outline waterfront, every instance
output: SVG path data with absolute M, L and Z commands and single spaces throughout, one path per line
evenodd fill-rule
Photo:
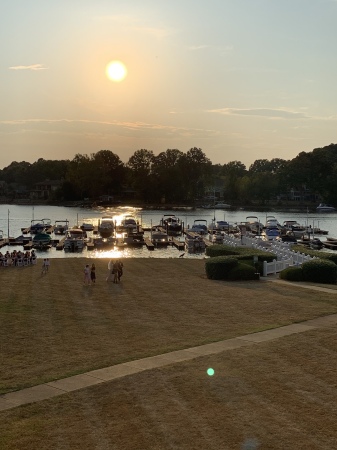
M 205 220 L 209 224 L 214 220 L 225 220 L 232 223 L 245 221 L 248 216 L 256 216 L 260 222 L 264 223 L 267 215 L 274 215 L 280 223 L 286 220 L 295 220 L 302 224 L 327 230 L 330 237 L 337 237 L 337 213 L 311 213 L 284 211 L 259 212 L 254 210 L 228 210 L 198 209 L 192 210 L 188 209 L 176 211 L 172 210 L 148 210 L 129 206 L 91 209 L 76 207 L 53 206 L 39 205 L 34 206 L 28 205 L 0 205 L 0 228 L 5 236 L 17 237 L 22 234 L 21 228 L 29 228 L 32 220 L 50 219 L 52 224 L 59 220 L 68 220 L 71 226 L 80 225 L 84 222 L 91 223 L 96 226 L 103 215 L 111 215 L 118 224 L 125 215 L 133 215 L 143 227 L 148 228 L 159 224 L 164 215 L 174 214 L 184 222 L 185 228 L 192 225 L 195 220 Z M 63 251 L 58 251 L 54 248 L 37 253 L 40 257 L 61 258 L 85 257 L 92 258 L 114 258 L 118 257 L 127 258 L 133 257 L 142 258 L 177 258 L 182 254 L 175 247 L 171 246 L 150 251 L 144 246 L 140 248 L 130 248 L 102 250 L 95 249 L 90 251 L 86 249 L 79 253 L 67 253 Z M 205 253 L 191 253 L 185 252 L 184 258 L 203 258 Z M 10 246 L 11 250 L 23 248 L 20 246 Z

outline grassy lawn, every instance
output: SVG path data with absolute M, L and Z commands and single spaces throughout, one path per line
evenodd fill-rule
M 7 392 L 118 363 L 233 337 L 337 312 L 337 295 L 323 293 L 264 282 L 233 283 L 206 280 L 203 260 L 164 259 L 131 259 L 125 261 L 124 274 L 121 284 L 106 283 L 107 260 L 96 260 L 97 282 L 95 286 L 83 286 L 83 268 L 88 259 L 53 259 L 48 275 L 41 275 L 41 260 L 37 266 L 0 268 L 1 295 L 0 302 L 0 346 L 1 354 L 0 377 L 0 393 Z
M 152 450 L 181 449 L 185 450 L 226 449 L 320 450 L 337 448 L 337 380 L 336 376 L 337 356 L 337 330 L 332 327 L 303 333 L 166 367 L 144 372 L 49 400 L 25 406 L 0 413 L 0 448 L 6 450 L 36 450 L 63 449 L 80 450 L 103 449 Z M 216 371 L 213 377 L 207 376 L 206 371 L 210 366 Z M 255 443 L 255 447 L 247 445 Z

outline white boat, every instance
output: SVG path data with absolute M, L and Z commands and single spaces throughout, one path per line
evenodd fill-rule
M 224 242 L 224 238 L 223 234 L 219 231 L 216 232 L 216 233 L 211 236 L 211 242 L 213 242 L 215 244 L 223 244 Z
M 254 216 L 248 216 L 246 217 L 247 229 L 249 230 L 253 233 L 259 235 L 260 235 L 263 228 L 263 224 L 260 222 L 259 221 L 258 217 Z
M 204 235 L 208 233 L 207 221 L 202 219 L 199 219 L 195 220 L 192 226 L 193 227 L 188 228 L 187 231 L 197 233 L 201 235 Z
M 228 203 L 224 203 L 218 202 L 220 203 L 217 203 L 214 205 L 214 209 L 227 209 L 231 208 L 231 205 L 227 204 Z
M 265 227 L 271 227 L 282 228 L 282 226 L 275 217 L 276 216 L 266 216 L 266 220 Z
M 164 215 L 161 221 L 162 226 L 166 228 L 169 235 L 170 234 L 180 234 L 182 230 L 182 224 L 179 218 L 178 218 L 174 215 Z
M 293 232 L 294 236 L 297 238 L 301 238 L 307 232 L 305 227 L 301 225 L 296 221 L 292 220 L 286 220 L 288 221 L 284 221 L 282 226 L 283 228 L 286 232 L 289 231 Z
M 151 242 L 155 245 L 167 245 L 169 242 L 169 237 L 167 233 L 163 231 L 155 229 L 151 233 Z
M 185 237 L 185 243 L 186 249 L 190 252 L 197 252 L 204 251 L 206 246 L 206 245 L 202 237 L 203 236 L 189 234 L 187 233 Z
M 60 221 L 55 221 L 54 228 L 54 234 L 57 235 L 61 235 L 65 234 L 68 229 L 69 225 L 69 221 L 67 220 L 58 220 Z
M 325 204 L 326 203 L 320 203 L 316 209 L 317 212 L 333 212 L 337 210 L 333 207 L 333 206 Z
M 101 237 L 106 238 L 110 237 L 113 233 L 115 226 L 115 224 L 112 216 L 103 216 L 99 223 L 98 228 L 99 233 Z
M 126 215 L 122 220 L 121 223 L 121 227 L 123 231 L 130 232 L 137 231 L 137 222 L 134 216 L 130 215 Z
M 86 232 L 80 228 L 76 227 L 71 227 L 73 228 L 68 229 L 64 242 L 64 250 L 75 251 L 82 251 L 85 245 Z

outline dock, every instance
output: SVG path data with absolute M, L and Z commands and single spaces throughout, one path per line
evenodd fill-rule
M 93 242 L 86 242 L 86 244 L 87 250 L 91 251 L 94 250 L 95 246 Z
M 59 241 L 56 245 L 56 247 L 55 245 L 56 250 L 62 250 L 64 249 L 64 245 L 65 237 L 60 240 Z
M 337 250 L 337 240 L 336 242 L 334 241 L 326 241 L 323 243 L 325 248 L 332 250 Z
M 174 238 L 173 237 L 171 241 L 173 246 L 174 246 L 179 250 L 184 250 L 185 248 L 185 242 L 179 241 L 178 239 Z
M 147 249 L 151 251 L 154 250 L 155 246 L 154 245 L 149 238 L 145 238 L 144 240 L 145 246 L 146 244 Z
M 26 250 L 30 251 L 33 247 L 33 242 L 31 241 L 29 241 L 23 244 L 23 249 Z
M 0 248 L 4 247 L 5 246 L 9 244 L 7 243 L 9 243 L 7 238 L 3 238 L 5 239 L 1 239 L 0 242 Z

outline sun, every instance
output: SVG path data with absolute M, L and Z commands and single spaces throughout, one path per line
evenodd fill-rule
M 115 82 L 119 82 L 125 79 L 127 72 L 126 66 L 121 62 L 119 61 L 112 61 L 107 65 L 106 70 L 106 74 L 109 79 Z

